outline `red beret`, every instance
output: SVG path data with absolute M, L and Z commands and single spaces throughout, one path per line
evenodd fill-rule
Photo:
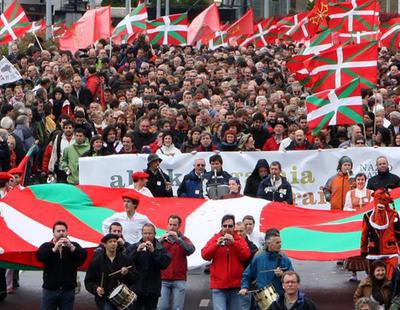
M 135 182 L 140 179 L 144 179 L 149 177 L 149 174 L 145 173 L 147 172 L 137 171 L 139 172 L 135 172 L 132 174 L 132 178 L 134 182 Z
M 123 200 L 125 198 L 126 198 L 136 202 L 139 203 L 140 199 L 139 195 L 134 191 L 132 190 L 131 190 L 124 192 L 122 195 Z
M 7 172 L 0 172 L 0 180 L 8 180 L 12 178 L 14 177 L 9 173 Z
M 21 168 L 15 167 L 17 168 L 13 168 L 8 171 L 9 174 L 12 174 L 23 175 L 24 172 L 23 171 Z

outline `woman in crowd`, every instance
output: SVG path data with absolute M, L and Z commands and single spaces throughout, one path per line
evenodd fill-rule
M 98 135 L 96 135 L 92 137 L 90 141 L 90 150 L 83 154 L 82 157 L 89 157 L 102 156 L 109 155 L 106 150 L 103 146 L 103 140 L 102 136 Z
M 239 141 L 238 146 L 239 151 L 246 152 L 253 151 L 257 151 L 257 149 L 255 147 L 255 141 L 252 135 L 250 134 L 242 134 L 242 135 Z
M 174 143 L 174 139 L 172 133 L 173 132 L 168 131 L 166 132 L 164 132 L 162 139 L 162 144 L 161 146 L 156 152 L 157 155 L 172 156 L 181 154 L 181 151 L 177 148 L 175 147 Z
M 105 128 L 102 135 L 103 141 L 103 146 L 105 150 L 106 153 L 111 154 L 115 154 L 119 152 L 122 148 L 123 147 L 121 142 L 117 139 L 117 130 L 115 126 L 114 125 L 110 125 Z
M 228 182 L 229 189 L 229 193 L 223 196 L 222 195 L 222 199 L 238 198 L 243 196 L 240 192 L 241 188 L 241 184 L 239 179 L 235 177 L 231 177 Z
M 222 151 L 236 151 L 238 150 L 237 137 L 235 132 L 231 130 L 227 130 L 224 134 L 223 140 L 221 144 L 220 149 Z
M 267 160 L 263 159 L 259 159 L 261 160 L 258 160 L 254 169 L 251 174 L 247 179 L 246 181 L 246 185 L 244 191 L 244 195 L 252 197 L 257 197 L 257 192 L 259 185 L 264 178 L 268 176 L 270 172 L 269 167 Z

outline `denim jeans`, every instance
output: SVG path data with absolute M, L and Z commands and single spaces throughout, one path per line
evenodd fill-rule
M 62 290 L 64 289 L 53 290 L 43 289 L 41 305 L 40 309 L 43 310 L 72 310 L 74 305 L 75 295 L 75 289 L 69 290 Z
M 238 292 L 239 292 L 239 288 L 235 289 L 212 289 L 213 309 L 214 310 L 240 310 L 240 304 Z
M 174 281 L 162 281 L 162 285 L 161 294 L 159 305 L 159 310 L 170 310 L 168 309 L 177 310 L 183 310 L 184 306 L 186 286 L 186 281 L 180 280 Z

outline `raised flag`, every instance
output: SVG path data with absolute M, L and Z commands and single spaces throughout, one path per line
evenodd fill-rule
M 276 19 L 272 17 L 263 20 L 255 25 L 253 31 L 253 35 L 245 39 L 239 46 L 245 46 L 249 44 L 253 44 L 258 48 L 267 46 L 269 44 L 273 44 L 277 42 L 278 36 L 278 29 L 276 23 Z
M 332 30 L 328 29 L 324 31 L 317 34 L 310 39 L 304 42 L 303 48 L 299 51 L 298 55 L 317 55 L 321 52 L 330 48 L 333 46 L 332 39 Z
M 246 35 L 252 35 L 253 33 L 254 17 L 253 9 L 251 7 L 245 14 L 226 29 L 227 36 L 228 40 L 231 38 L 235 38 Z
M 60 50 L 68 50 L 74 53 L 79 49 L 87 48 L 90 45 L 102 38 L 109 38 L 111 34 L 111 12 L 110 5 L 106 7 L 102 7 L 97 9 L 89 10 L 60 37 L 59 42 Z
M 22 37 L 26 32 L 30 30 L 31 25 L 22 7 L 14 0 L 6 9 L 0 16 L 0 45 L 3 44 L 14 41 L 18 38 Z
M 0 62 L 0 85 L 6 84 L 8 83 L 12 83 L 21 79 L 22 79 L 22 77 L 19 72 L 10 62 L 7 58 L 3 56 L 2 60 Z
M 290 40 L 289 36 L 299 24 L 308 14 L 308 12 L 303 12 L 290 16 L 284 17 L 277 22 L 278 34 L 279 38 L 283 38 L 288 39 Z M 301 28 L 304 33 L 304 37 L 308 37 L 308 34 L 304 28 Z
M 344 45 L 352 43 L 355 44 L 365 43 L 368 42 L 375 41 L 379 40 L 380 32 L 381 31 L 365 31 L 361 32 L 356 32 L 348 33 L 340 32 L 336 32 L 332 34 L 332 42 L 335 44 L 339 44 Z
M 188 45 L 196 46 L 200 42 L 206 44 L 213 38 L 215 33 L 220 30 L 220 18 L 217 6 L 214 2 L 212 5 L 211 5 L 194 18 L 188 28 L 188 37 L 187 41 Z
M 380 43 L 384 46 L 389 48 L 394 49 L 398 48 L 400 45 L 399 37 L 400 29 L 400 17 L 396 17 L 391 19 L 386 22 L 381 24 L 380 28 L 381 34 Z
M 307 118 L 308 124 L 310 129 L 314 134 L 318 133 L 321 129 L 331 125 L 341 125 L 358 124 L 363 122 L 363 112 L 361 92 L 360 83 L 360 79 L 354 79 L 349 83 L 341 87 L 316 93 L 306 98 Z
M 67 30 L 69 28 L 65 25 L 65 21 L 61 19 L 61 20 L 56 21 L 51 27 L 52 35 L 54 38 L 58 38 L 64 34 Z
M 339 88 L 356 78 L 360 77 L 360 83 L 362 88 L 372 88 L 376 86 L 378 72 L 377 68 L 378 50 L 377 41 L 372 42 L 335 47 L 324 51 L 317 55 L 312 57 L 307 63 L 307 67 L 313 83 L 312 90 L 317 92 L 329 89 Z
M 222 30 L 216 32 L 214 38 L 208 42 L 208 47 L 211 50 L 219 49 L 217 48 L 224 47 L 224 48 L 228 47 L 228 42 L 226 34 L 226 31 Z
M 375 31 L 379 30 L 379 12 L 380 6 L 378 1 L 374 0 L 351 0 L 353 1 L 346 2 L 334 3 L 329 6 L 329 28 L 335 28 L 341 26 L 338 31 L 346 33 L 368 31 Z
M 146 22 L 148 18 L 147 8 L 144 2 L 143 3 L 139 3 L 137 7 L 133 9 L 131 13 L 124 17 L 124 19 L 119 22 L 112 32 L 112 39 L 114 42 L 119 44 L 128 42 L 139 34 L 144 33 L 146 29 Z
M 45 31 L 46 27 L 46 23 L 44 19 L 40 19 L 42 20 L 32 22 L 30 30 L 27 32 L 33 33 L 37 33 Z
M 371 209 L 371 204 L 362 210 L 351 212 L 309 210 L 279 203 L 248 197 L 215 201 L 211 200 L 183 198 L 151 198 L 142 196 L 137 212 L 146 215 L 157 226 L 157 235 L 163 234 L 167 229 L 168 218 L 170 214 L 178 214 L 182 219 L 182 232 L 192 240 L 197 249 L 201 249 L 213 234 L 220 229 L 220 220 L 224 214 L 230 213 L 241 219 L 246 214 L 251 214 L 259 225 L 256 229 L 263 231 L 272 226 L 280 229 L 284 241 L 281 249 L 291 258 L 306 260 L 337 260 L 360 254 L 361 227 L 363 214 Z M 116 212 L 124 212 L 121 196 L 128 189 L 120 188 L 109 188 L 97 186 L 74 186 L 63 184 L 46 184 L 32 186 L 22 189 L 16 188 L 0 201 L 0 229 L 2 233 L 0 240 L 0 266 L 21 269 L 33 269 L 43 266 L 36 260 L 35 252 L 42 242 L 47 242 L 52 235 L 52 226 L 55 221 L 62 220 L 69 224 L 69 237 L 87 249 L 97 246 L 102 236 L 102 221 Z M 204 263 L 198 250 L 188 258 L 189 267 L 199 266 Z M 399 189 L 395 189 L 391 194 L 398 204 Z
M 185 45 L 187 42 L 187 34 L 188 26 L 187 13 L 183 13 L 181 14 L 177 14 L 166 16 L 161 17 L 155 20 L 149 21 L 147 23 L 147 33 L 149 37 L 150 44 L 169 45 Z

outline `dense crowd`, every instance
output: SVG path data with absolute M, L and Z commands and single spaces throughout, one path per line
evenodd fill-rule
M 56 49 L 41 50 L 33 44 L 25 51 L 19 50 L 18 44 L 12 44 L 8 58 L 21 73 L 23 80 L 1 86 L 0 139 L 0 169 L 6 171 L 17 166 L 30 147 L 36 143 L 38 147 L 33 173 L 43 182 L 49 174 L 57 176 L 59 180 L 73 184 L 78 183 L 76 159 L 82 156 L 105 156 L 110 154 L 153 153 L 173 156 L 180 153 L 211 151 L 252 151 L 301 150 L 359 146 L 400 146 L 400 114 L 398 110 L 400 71 L 400 52 L 393 53 L 382 47 L 379 53 L 379 79 L 376 89 L 363 89 L 364 124 L 359 126 L 331 126 L 313 135 L 308 128 L 304 98 L 310 93 L 287 71 L 286 62 L 302 46 L 280 45 L 256 49 L 252 46 L 244 47 L 221 48 L 213 51 L 203 48 L 198 50 L 188 46 L 171 46 L 151 47 L 142 36 L 133 45 L 111 46 L 100 40 L 94 48 L 78 51 L 74 54 Z M 63 160 L 64 150 L 73 143 L 76 149 L 66 152 L 68 158 Z

